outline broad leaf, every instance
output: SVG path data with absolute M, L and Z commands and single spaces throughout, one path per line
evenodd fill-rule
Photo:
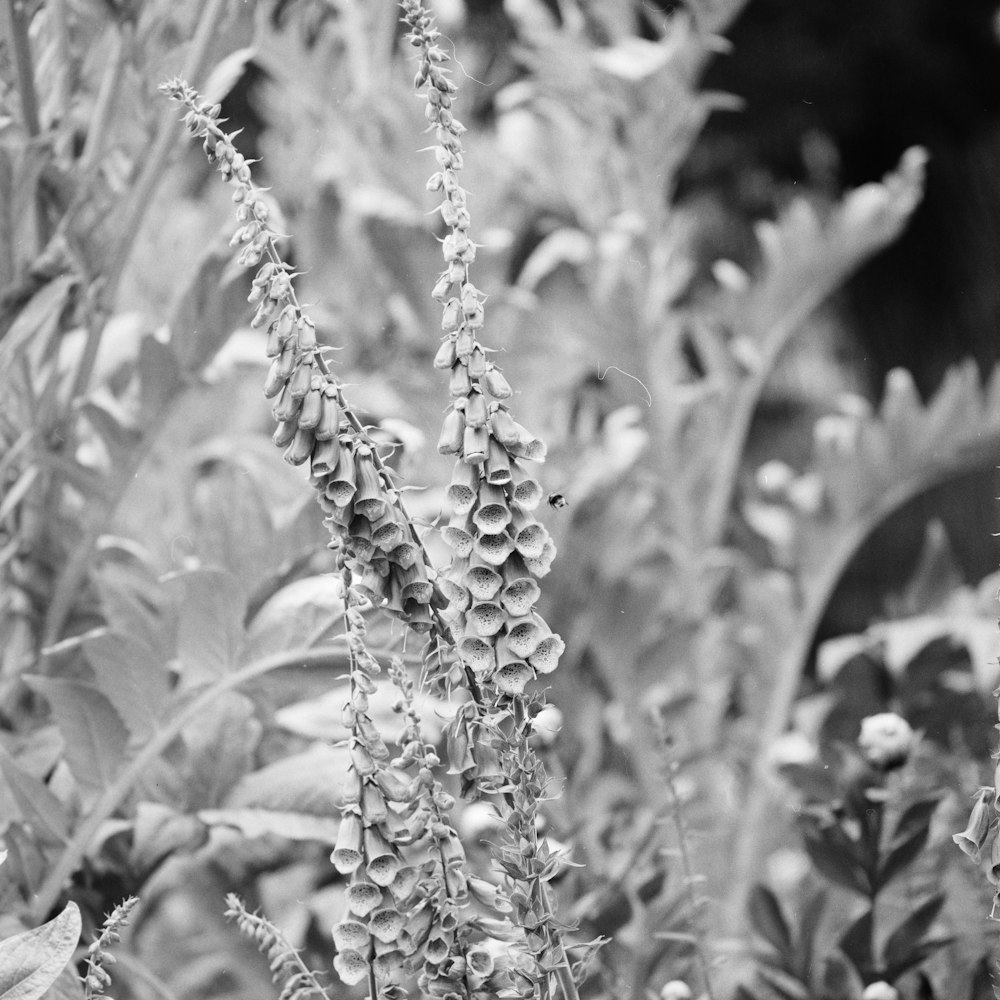
M 318 816 L 339 816 L 337 794 L 349 761 L 347 749 L 318 744 L 303 752 L 287 757 L 268 766 L 243 776 L 226 797 L 224 804 L 229 809 L 253 808 L 301 813 Z
M 230 692 L 218 698 L 212 711 L 207 711 L 185 729 L 183 737 L 188 753 L 186 765 L 187 777 L 187 809 L 192 810 L 220 806 L 235 783 L 254 767 L 254 755 L 262 733 L 261 722 L 255 717 L 253 703 L 244 695 Z
M 326 844 L 335 844 L 340 819 L 293 812 L 283 812 L 260 809 L 210 809 L 199 811 L 197 815 L 201 821 L 211 826 L 224 826 L 236 828 L 246 837 L 254 838 L 272 835 L 296 841 L 316 841 Z
M 944 895 L 939 893 L 931 896 L 918 906 L 892 933 L 887 939 L 883 949 L 883 961 L 889 978 L 894 979 L 917 964 L 930 954 L 941 943 L 926 940 L 926 936 L 941 910 L 945 900 Z
M 25 822 L 31 825 L 33 832 L 42 842 L 63 843 L 68 835 L 70 821 L 62 804 L 43 782 L 23 769 L 4 749 L 0 746 L 0 771 Z
M 874 968 L 874 958 L 872 950 L 873 913 L 869 907 L 850 925 L 840 938 L 838 944 L 841 950 L 865 982 L 870 981 Z
M 166 665 L 159 661 L 155 653 L 138 638 L 107 631 L 84 639 L 83 647 L 85 655 L 94 673 L 97 686 L 114 707 L 130 732 L 133 742 L 143 743 L 156 729 L 162 721 L 169 694 L 169 684 Z
M 201 569 L 171 574 L 163 579 L 167 586 L 180 595 L 177 648 L 184 686 L 189 687 L 213 680 L 236 669 L 243 639 L 244 594 L 235 577 L 221 570 Z
M 822 874 L 837 884 L 867 896 L 870 891 L 870 881 L 868 875 L 855 857 L 855 846 L 836 824 L 821 827 L 817 824 L 804 824 L 804 846 L 810 858 Z
M 128 743 L 128 731 L 121 717 L 107 698 L 91 685 L 79 681 L 33 676 L 25 678 L 29 685 L 47 700 L 66 746 L 65 758 L 71 771 L 81 786 L 94 790 L 103 790 L 111 784 L 125 762 Z
M 929 824 L 921 826 L 914 826 L 906 837 L 901 840 L 894 838 L 888 853 L 883 860 L 879 868 L 876 879 L 876 888 L 881 889 L 896 876 L 902 872 L 921 852 L 926 844 L 929 834 Z
M 756 884 L 751 891 L 748 906 L 752 930 L 757 932 L 766 940 L 785 958 L 789 957 L 792 951 L 792 940 L 788 925 L 781 910 L 780 904 L 774 894 L 762 884 Z
M 167 855 L 182 851 L 195 849 L 203 843 L 206 837 L 204 825 L 194 816 L 180 812 L 164 804 L 151 802 L 139 802 L 136 808 L 136 816 L 133 829 L 130 863 L 141 872 L 149 871 Z
M 46 924 L 0 942 L 0 1000 L 39 1000 L 56 981 L 72 957 L 81 934 L 81 919 L 78 907 L 70 901 L 62 913 Z

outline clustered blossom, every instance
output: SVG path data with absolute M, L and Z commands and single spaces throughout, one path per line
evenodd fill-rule
M 465 850 L 448 816 L 455 802 L 434 775 L 440 761 L 433 747 L 424 740 L 413 699 L 413 683 L 400 660 L 394 661 L 389 673 L 402 694 L 396 709 L 405 715 L 400 754 L 393 760 L 367 709 L 380 667 L 365 647 L 365 621 L 357 606 L 346 610 L 351 665 L 350 700 L 345 706 L 345 722 L 351 730 L 349 742 L 350 763 L 343 788 L 344 814 L 331 860 L 338 871 L 349 878 L 346 914 L 332 930 L 337 952 L 334 963 L 338 976 L 350 986 L 374 974 L 382 998 L 402 995 L 394 981 L 402 970 L 416 974 L 423 995 L 487 1000 L 511 985 L 511 961 L 497 946 L 499 940 L 509 940 L 517 933 L 503 915 L 510 907 L 496 887 L 466 874 Z M 469 915 L 470 894 L 494 916 Z
M 290 269 L 275 249 L 278 236 L 269 226 L 270 211 L 266 200 L 252 183 L 250 166 L 220 126 L 218 105 L 208 106 L 192 88 L 175 79 L 160 89 L 187 107 L 185 123 L 192 134 L 204 140 L 205 153 L 232 188 L 240 224 L 230 243 L 239 248 L 239 264 L 257 269 L 248 301 L 256 309 L 250 326 L 266 331 L 266 354 L 272 361 L 264 386 L 265 396 L 273 401 L 272 412 L 277 424 L 272 439 L 291 465 L 308 465 L 312 485 L 332 535 L 346 556 L 358 590 L 377 606 L 382 606 L 420 633 L 431 630 L 435 587 L 429 579 L 421 547 L 401 506 L 390 475 L 371 439 L 344 400 L 339 382 L 328 369 L 312 320 L 304 313 L 295 296 Z
M 443 339 L 433 364 L 448 373 L 450 401 L 438 445 L 439 452 L 457 457 L 447 496 L 451 516 L 442 533 L 454 556 L 441 587 L 450 602 L 446 612 L 462 662 L 480 683 L 502 695 L 520 696 L 531 679 L 554 670 L 565 645 L 533 608 L 540 592 L 536 580 L 548 572 L 556 551 L 552 540 L 533 514 L 542 496 L 541 486 L 525 471 L 522 462 L 545 460 L 545 445 L 512 418 L 507 404 L 513 391 L 479 339 L 484 323 L 484 296 L 470 280 L 470 265 L 476 257 L 476 245 L 469 236 L 470 222 L 466 193 L 456 175 L 464 164 L 461 137 L 465 130 L 451 110 L 457 89 L 444 66 L 447 56 L 437 43 L 441 36 L 418 0 L 404 0 L 402 5 L 411 43 L 420 51 L 416 87 L 426 86 L 426 115 L 437 143 L 434 152 L 439 168 L 428 181 L 428 189 L 444 196 L 438 210 L 450 231 L 442 245 L 445 268 L 431 293 L 442 306 Z

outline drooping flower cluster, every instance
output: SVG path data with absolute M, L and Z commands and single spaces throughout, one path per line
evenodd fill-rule
M 442 304 L 443 339 L 434 364 L 449 373 L 450 404 L 438 444 L 439 453 L 458 457 L 447 493 L 451 516 L 442 533 L 454 556 L 442 585 L 450 602 L 447 612 L 463 663 L 485 687 L 502 695 L 521 695 L 531 678 L 554 671 L 564 646 L 533 607 L 540 593 L 536 580 L 549 571 L 556 549 L 544 526 L 532 515 L 543 495 L 539 484 L 526 473 L 521 462 L 545 460 L 545 445 L 513 419 L 507 405 L 513 391 L 479 339 L 484 323 L 484 296 L 470 280 L 469 266 L 475 260 L 476 246 L 469 235 L 470 221 L 466 194 L 456 176 L 463 163 L 461 136 L 465 130 L 451 110 L 456 87 L 445 68 L 446 55 L 437 43 L 440 35 L 418 0 L 404 0 L 402 5 L 411 43 L 420 51 L 416 87 L 426 86 L 426 116 L 435 137 L 438 169 L 428 181 L 428 189 L 444 196 L 438 210 L 450 231 L 442 243 L 445 266 L 432 294 Z
M 188 108 L 184 121 L 192 135 L 203 139 L 205 153 L 232 188 L 240 224 L 230 244 L 241 247 L 238 259 L 243 266 L 258 268 L 249 298 L 255 312 L 250 326 L 267 331 L 266 352 L 272 362 L 263 387 L 277 424 L 272 440 L 292 465 L 306 465 L 329 529 L 348 558 L 357 588 L 377 606 L 382 606 L 420 632 L 430 630 L 435 589 L 428 576 L 420 544 L 402 508 L 390 475 L 369 435 L 344 400 L 340 384 L 328 368 L 312 321 L 305 315 L 295 296 L 290 268 L 277 253 L 278 234 L 270 228 L 268 202 L 252 183 L 250 166 L 218 123 L 219 106 L 209 106 L 184 82 L 174 79 L 160 88 Z

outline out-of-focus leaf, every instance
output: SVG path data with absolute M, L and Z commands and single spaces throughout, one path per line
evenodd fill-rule
M 929 833 L 930 820 L 940 801 L 938 798 L 928 798 L 913 804 L 902 814 L 895 828 L 889 850 L 878 870 L 877 880 L 879 889 L 885 885 L 919 855 L 926 843 Z
M 810 1000 L 810 995 L 807 987 L 801 983 L 791 974 L 784 970 L 763 966 L 758 969 L 758 974 L 763 982 L 767 984 L 777 1000 Z
M 79 681 L 33 676 L 25 678 L 28 684 L 47 700 L 66 746 L 65 758 L 71 771 L 81 786 L 94 790 L 102 790 L 110 785 L 125 763 L 128 741 L 128 731 L 121 717 L 108 699 L 97 688 Z
M 62 844 L 68 836 L 69 820 L 61 802 L 44 783 L 24 770 L 4 749 L 0 746 L 0 771 L 25 821 L 30 823 L 36 835 L 43 841 Z
M 183 685 L 189 687 L 215 679 L 236 669 L 242 645 L 245 599 L 239 582 L 229 573 L 212 569 L 200 569 L 171 574 L 163 578 L 166 585 L 180 596 L 177 647 Z
M 247 280 L 243 271 L 232 269 L 233 251 L 223 243 L 212 246 L 206 251 L 190 284 L 180 296 L 173 310 L 169 324 L 171 332 L 170 345 L 180 373 L 191 375 L 199 373 L 224 344 L 239 321 L 236 317 L 242 317 L 246 309 L 244 285 Z
M 61 913 L 46 924 L 0 942 L 0 1000 L 39 1000 L 56 980 L 71 959 L 80 937 L 82 923 L 78 907 L 70 901 Z
M 296 580 L 279 590 L 262 605 L 249 624 L 247 640 L 255 658 L 300 645 L 309 637 L 314 637 L 323 627 L 332 632 L 342 632 L 343 602 L 340 592 L 339 578 L 325 574 Z
M 801 980 L 808 981 L 812 970 L 813 953 L 816 942 L 816 933 L 825 910 L 827 898 L 825 892 L 821 890 L 812 894 L 806 899 L 797 915 L 797 951 L 795 970 Z
M 129 862 L 140 871 L 148 871 L 168 855 L 198 847 L 203 843 L 207 835 L 203 824 L 194 816 L 180 812 L 162 803 L 142 802 L 137 804 Z
M 141 341 L 138 360 L 139 390 L 140 396 L 139 425 L 144 428 L 157 425 L 170 401 L 182 390 L 184 382 L 182 371 L 172 347 L 153 336 L 146 336 Z
M 77 277 L 70 275 L 61 275 L 54 278 L 37 291 L 17 315 L 6 334 L 0 340 L 0 371 L 9 372 L 19 352 L 29 345 L 35 357 L 42 357 L 49 352 L 51 339 L 57 328 L 62 313 L 77 282 Z
M 247 65 L 257 54 L 257 47 L 249 46 L 238 49 L 231 53 L 218 62 L 208 75 L 202 91 L 204 98 L 210 103 L 221 103 L 228 95 L 246 71 Z
M 272 764 L 243 776 L 230 791 L 224 802 L 225 807 L 231 809 L 259 808 L 271 811 L 294 812 L 320 816 L 338 815 L 338 791 L 349 762 L 347 748 L 337 748 L 323 744 L 317 744 L 307 750 L 284 758 Z
M 855 854 L 855 846 L 837 825 L 821 826 L 817 823 L 803 823 L 804 845 L 809 856 L 820 872 L 837 884 L 867 896 L 870 891 L 869 878 L 861 866 Z
M 339 818 L 318 816 L 303 813 L 274 811 L 259 809 L 208 809 L 199 811 L 197 815 L 200 820 L 210 826 L 224 826 L 236 828 L 245 836 L 251 838 L 273 835 L 296 841 L 316 841 L 326 844 L 335 844 L 339 825 Z
M 166 665 L 158 660 L 155 652 L 134 636 L 107 631 L 100 634 L 88 636 L 83 643 L 84 653 L 94 673 L 97 686 L 114 707 L 130 732 L 133 743 L 141 743 L 153 733 L 162 720 L 167 704 L 169 686 Z
M 926 937 L 945 901 L 944 894 L 934 894 L 914 909 L 910 915 L 890 934 L 883 947 L 883 962 L 888 980 L 893 980 L 918 964 L 935 951 L 949 942 L 951 938 L 930 939 Z
M 748 903 L 748 907 L 752 930 L 757 932 L 783 956 L 788 956 L 792 950 L 792 940 L 790 931 L 777 898 L 766 886 L 758 883 L 752 889 Z
M 869 982 L 874 968 L 874 957 L 872 953 L 872 940 L 873 918 L 872 910 L 868 908 L 853 922 L 841 936 L 838 942 L 839 947 L 864 981 Z
M 204 713 L 185 730 L 183 737 L 188 751 L 187 768 L 188 779 L 186 808 L 190 810 L 212 808 L 222 804 L 230 790 L 241 777 L 253 769 L 255 752 L 263 730 L 260 721 L 255 717 L 253 703 L 243 695 L 230 691 L 219 698 L 213 711 Z

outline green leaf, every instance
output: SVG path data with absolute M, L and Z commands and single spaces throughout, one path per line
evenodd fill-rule
M 166 585 L 180 594 L 177 649 L 184 686 L 191 687 L 214 680 L 233 671 L 238 664 L 243 641 L 244 596 L 236 578 L 223 570 L 200 569 L 171 574 L 163 578 Z
M 254 768 L 254 755 L 262 733 L 262 725 L 254 714 L 254 705 L 246 696 L 229 691 L 217 699 L 213 711 L 204 715 L 185 729 L 183 739 L 188 751 L 187 770 L 187 810 L 220 806 L 237 781 Z
M 75 903 L 69 902 L 63 912 L 46 924 L 0 942 L 0 1000 L 39 1000 L 56 981 L 72 957 L 81 934 L 81 920 L 79 910 Z
M 793 951 L 791 935 L 779 903 L 773 892 L 763 885 L 758 883 L 752 887 L 748 905 L 752 928 L 766 940 L 785 958 L 789 957 Z
M 236 828 L 245 836 L 251 838 L 273 835 L 296 841 L 316 841 L 326 844 L 334 844 L 339 830 L 339 818 L 318 816 L 293 812 L 283 812 L 259 809 L 208 809 L 199 811 L 197 815 L 200 820 L 210 826 L 223 826 Z
M 4 748 L 0 746 L 0 769 L 24 820 L 31 825 L 35 835 L 45 842 L 60 844 L 65 842 L 69 831 L 69 819 L 60 801 L 43 782 L 24 770 L 7 752 Z
M 901 841 L 894 838 L 892 846 L 880 865 L 877 873 L 875 889 L 880 890 L 907 867 L 920 853 L 925 846 L 929 835 L 929 825 L 913 828 L 907 837 Z
M 164 804 L 152 802 L 141 802 L 137 804 L 130 856 L 130 863 L 141 872 L 147 872 L 168 855 L 194 849 L 203 843 L 207 835 L 203 824 L 194 816 L 182 813 Z
M 111 784 L 125 763 L 128 741 L 128 731 L 121 717 L 107 698 L 93 686 L 79 681 L 32 676 L 24 678 L 30 687 L 47 700 L 66 747 L 65 757 L 70 770 L 82 787 L 102 791 Z
M 251 808 L 295 812 L 318 816 L 339 816 L 337 793 L 349 761 L 347 749 L 318 744 L 301 753 L 295 754 L 243 776 L 226 796 L 224 806 L 233 809 Z
M 159 661 L 154 651 L 139 639 L 132 636 L 106 631 L 100 634 L 88 636 L 83 642 L 84 653 L 94 673 L 97 687 L 114 707 L 129 730 L 134 742 L 142 742 L 157 729 L 162 720 L 170 691 L 166 665 Z
M 27 347 L 40 358 L 49 351 L 49 343 L 57 327 L 70 295 L 77 282 L 77 277 L 70 275 L 60 275 L 50 281 L 37 291 L 20 311 L 0 341 L 0 371 L 8 372 L 21 349 Z
M 944 894 L 936 893 L 922 903 L 890 934 L 883 948 L 883 961 L 888 979 L 893 980 L 916 965 L 944 943 L 944 939 L 929 940 L 925 937 L 939 914 L 945 900 Z
M 809 896 L 802 905 L 797 920 L 796 949 L 797 955 L 795 970 L 800 979 L 807 983 L 811 974 L 816 933 L 825 909 L 827 898 L 825 891 L 820 890 Z
M 874 958 L 872 950 L 873 914 L 871 909 L 867 908 L 847 929 L 840 938 L 838 944 L 841 950 L 857 971 L 862 980 L 866 982 L 871 981 L 871 975 L 874 971 Z
M 836 824 L 821 826 L 817 823 L 804 822 L 803 827 L 805 849 L 818 870 L 831 881 L 866 896 L 870 893 L 870 879 L 855 856 L 855 845 Z
M 931 796 L 913 803 L 905 810 L 897 822 L 893 832 L 893 844 L 900 842 L 912 835 L 915 831 L 922 829 L 926 831 L 929 827 L 930 821 L 940 802 L 940 796 Z

